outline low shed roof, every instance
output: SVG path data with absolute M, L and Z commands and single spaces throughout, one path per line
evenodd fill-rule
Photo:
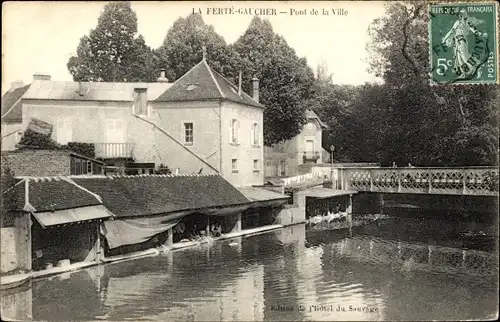
M 222 207 L 236 205 L 249 204 L 250 202 L 245 196 L 227 181 L 219 175 L 180 175 L 176 176 L 158 175 L 144 175 L 142 176 L 125 176 L 90 178 L 73 178 L 76 183 L 100 196 L 105 206 L 118 217 L 131 217 L 144 216 L 184 211 L 197 211 L 205 208 Z

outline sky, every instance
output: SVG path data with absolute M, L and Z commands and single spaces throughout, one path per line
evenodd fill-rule
M 177 18 L 185 17 L 194 11 L 201 10 L 205 23 L 213 25 L 216 32 L 225 38 L 227 43 L 233 43 L 244 33 L 253 17 L 253 13 L 247 14 L 242 9 L 258 9 L 262 8 L 275 9 L 277 15 L 259 15 L 263 18 L 269 19 L 275 32 L 283 36 L 300 57 L 306 57 L 309 65 L 315 70 L 317 65 L 325 61 L 329 71 L 333 76 L 334 84 L 361 84 L 378 80 L 368 72 L 367 53 L 365 47 L 370 39 L 367 32 L 370 22 L 384 14 L 384 3 L 376 1 L 288 2 L 197 2 L 193 1 L 173 2 L 132 2 L 132 9 L 136 12 L 138 19 L 138 32 L 143 36 L 150 47 L 157 48 L 161 45 L 166 34 Z M 31 82 L 34 73 L 43 73 L 51 75 L 53 81 L 71 81 L 72 78 L 67 69 L 66 64 L 71 56 L 75 55 L 80 38 L 96 27 L 98 18 L 106 3 L 102 2 L 59 2 L 3 2 L 2 8 L 2 94 L 9 89 L 13 81 L 23 81 L 26 85 Z M 228 13 L 214 14 L 215 9 L 233 8 L 236 13 L 232 14 Z M 343 10 L 344 15 L 339 15 L 339 9 Z M 333 9 L 337 10 L 336 15 L 331 14 Z M 330 15 L 322 15 L 325 10 Z M 312 10 L 318 10 L 316 16 Z

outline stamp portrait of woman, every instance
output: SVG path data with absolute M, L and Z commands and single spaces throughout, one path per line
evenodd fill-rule
M 477 37 L 486 37 L 488 33 L 483 33 L 477 29 L 477 26 L 483 23 L 482 20 L 469 16 L 465 9 L 461 9 L 458 14 L 458 19 L 454 22 L 453 26 L 443 38 L 442 40 L 442 44 L 453 49 L 454 68 L 453 69 L 459 78 L 469 78 L 475 74 L 480 63 L 477 58 L 472 56 L 469 50 L 469 41 L 475 41 L 468 37 L 471 33 Z

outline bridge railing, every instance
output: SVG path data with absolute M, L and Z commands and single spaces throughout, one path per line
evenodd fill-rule
M 339 169 L 340 187 L 345 190 L 369 191 L 374 192 L 399 193 L 447 194 L 458 195 L 498 195 L 498 191 L 499 177 L 498 168 L 492 167 L 443 168 L 432 168 L 343 168 Z
M 283 182 L 283 186 L 287 187 L 292 186 L 296 184 L 298 184 L 317 181 L 322 179 L 323 177 L 321 173 L 317 173 L 316 172 L 312 173 L 309 173 L 292 177 L 285 178 L 280 180 Z

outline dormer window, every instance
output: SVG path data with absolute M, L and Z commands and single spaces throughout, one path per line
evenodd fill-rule
M 191 91 L 197 89 L 199 86 L 199 84 L 195 83 L 197 84 L 188 84 L 188 87 L 187 85 L 186 90 Z
M 135 114 L 137 115 L 141 115 L 145 116 L 149 115 L 148 110 L 147 92 L 147 88 L 135 88 L 134 91 L 134 104 L 133 109 Z
M 316 125 L 312 122 L 308 122 L 306 126 L 308 130 L 316 130 Z

